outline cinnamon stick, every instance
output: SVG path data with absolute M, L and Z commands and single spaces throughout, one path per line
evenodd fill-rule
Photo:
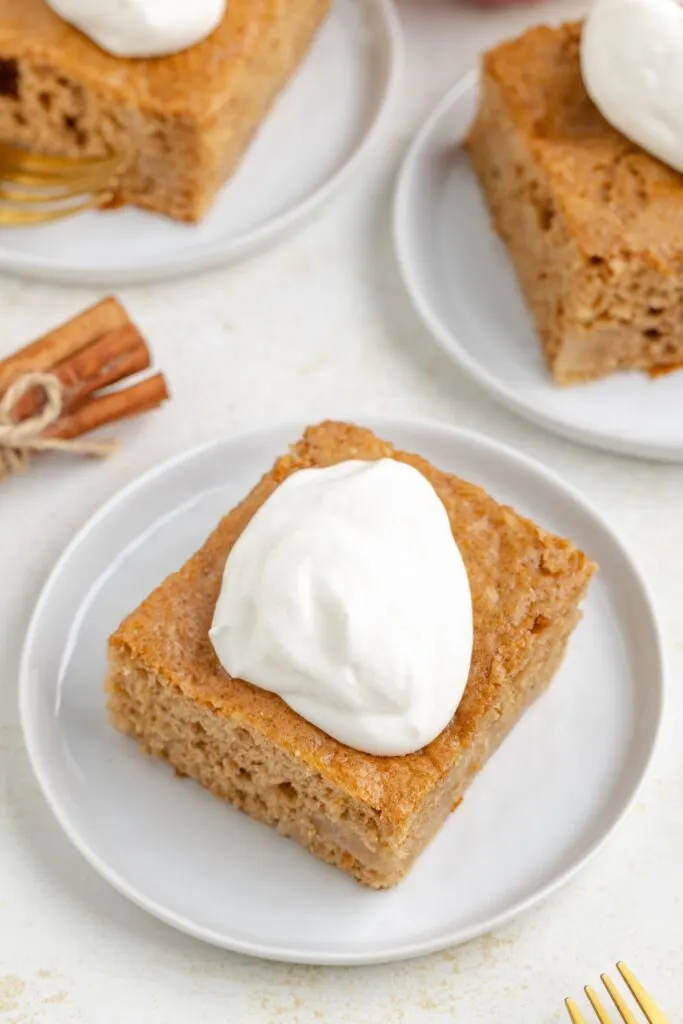
M 55 366 L 53 372 L 63 386 L 63 413 L 69 412 L 95 391 L 108 386 L 149 367 L 151 360 L 149 350 L 137 327 L 131 322 L 104 334 L 95 341 L 78 351 L 74 355 Z M 25 394 L 14 408 L 14 418 L 18 422 L 40 411 L 45 403 L 45 394 L 39 387 Z
M 44 335 L 0 362 L 0 394 L 21 374 L 32 371 L 47 371 L 70 357 L 103 334 L 129 323 L 129 318 L 123 306 L 113 297 L 107 297 L 58 327 Z
M 156 408 L 170 397 L 164 377 L 159 373 L 138 383 L 86 401 L 69 414 L 62 416 L 49 428 L 45 431 L 44 436 L 65 439 L 74 438 L 117 421 L 143 413 Z

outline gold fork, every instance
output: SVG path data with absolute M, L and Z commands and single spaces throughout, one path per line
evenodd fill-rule
M 0 144 L 0 226 L 37 225 L 69 217 L 86 210 L 102 207 L 114 198 L 113 185 L 123 165 L 122 157 L 113 155 L 99 158 L 72 159 L 35 154 L 8 144 Z
M 633 973 L 623 962 L 619 962 L 616 966 L 642 1011 L 648 1024 L 668 1024 L 664 1014 L 657 1007 L 652 999 L 637 979 Z M 613 982 L 607 975 L 603 974 L 601 979 L 620 1015 L 620 1019 L 626 1024 L 638 1024 L 638 1020 L 627 1006 Z M 594 989 L 590 986 L 586 986 L 585 992 L 596 1014 L 600 1024 L 611 1024 L 612 1018 L 607 1014 Z M 586 1024 L 585 1020 L 572 999 L 566 999 L 565 1004 L 573 1024 Z

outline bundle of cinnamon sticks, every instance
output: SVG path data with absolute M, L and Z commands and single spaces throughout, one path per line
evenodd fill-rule
M 0 405 L 10 389 L 29 373 L 48 373 L 58 380 L 61 401 L 58 417 L 41 431 L 41 438 L 68 441 L 115 422 L 154 409 L 169 397 L 166 381 L 160 372 L 116 389 L 103 391 L 151 367 L 151 355 L 145 340 L 120 303 L 114 297 L 108 297 L 0 362 Z M 11 424 L 19 425 L 39 415 L 47 400 L 46 389 L 36 386 L 24 391 L 11 409 Z

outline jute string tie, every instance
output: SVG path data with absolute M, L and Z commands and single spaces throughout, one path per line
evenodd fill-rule
M 9 475 L 25 471 L 32 453 L 57 450 L 88 456 L 102 457 L 110 453 L 116 445 L 111 439 L 91 441 L 80 438 L 63 439 L 43 436 L 45 431 L 57 421 L 62 413 L 64 395 L 62 383 L 54 374 L 42 372 L 28 372 L 14 381 L 0 399 L 0 480 Z M 13 416 L 14 407 L 25 395 L 36 387 L 41 388 L 46 400 L 41 410 L 17 423 Z

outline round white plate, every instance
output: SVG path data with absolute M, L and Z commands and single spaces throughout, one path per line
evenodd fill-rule
M 159 918 L 199 938 L 243 953 L 306 963 L 355 964 L 411 957 L 454 944 L 496 927 L 564 883 L 598 848 L 630 805 L 650 760 L 662 710 L 662 665 L 657 626 L 645 587 L 620 541 L 587 502 L 544 467 L 483 437 L 434 424 L 382 420 L 369 423 L 382 436 L 482 485 L 494 495 L 582 546 L 600 565 L 566 660 L 548 693 L 530 710 L 486 768 L 408 877 L 394 891 L 369 892 L 266 827 L 254 822 L 162 764 L 140 754 L 134 744 L 107 725 L 103 688 L 107 636 L 144 596 L 200 546 L 221 515 L 239 501 L 274 460 L 302 432 L 299 423 L 216 442 L 177 457 L 132 483 L 94 515 L 61 557 L 41 595 L 26 638 L 21 669 L 20 704 L 26 745 L 42 791 L 66 833 L 91 865 L 118 890 Z
M 31 277 L 81 284 L 131 284 L 188 274 L 242 258 L 282 239 L 320 206 L 350 177 L 387 123 L 402 67 L 402 39 L 392 0 L 337 0 L 299 71 L 265 121 L 234 178 L 223 189 L 209 215 L 198 225 L 186 225 L 133 208 L 89 214 L 44 227 L 0 230 L 0 269 Z
M 555 385 L 547 372 L 537 335 L 521 294 L 506 248 L 491 227 L 489 215 L 467 156 L 460 146 L 473 117 L 478 99 L 477 74 L 471 73 L 447 94 L 418 133 L 407 154 L 398 181 L 394 213 L 395 245 L 406 286 L 425 325 L 459 365 L 497 398 L 527 418 L 558 433 L 596 447 L 647 458 L 676 461 L 683 460 L 683 371 L 653 380 L 640 373 L 622 373 L 594 383 L 566 388 Z

